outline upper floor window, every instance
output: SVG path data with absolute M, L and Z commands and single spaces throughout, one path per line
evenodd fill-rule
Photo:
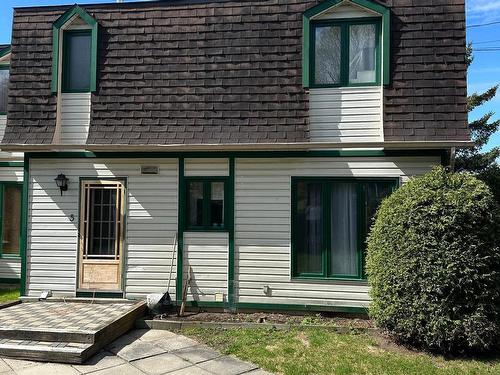
M 7 112 L 8 92 L 9 70 L 9 66 L 7 65 L 0 65 L 0 115 L 8 113 Z
M 83 30 L 64 31 L 63 46 L 62 81 L 62 92 L 90 92 L 91 50 L 91 31 Z
M 305 12 L 303 19 L 303 87 L 331 87 L 377 85 L 389 83 L 390 49 L 389 31 L 390 27 L 390 13 L 388 9 L 378 3 L 368 0 L 326 0 Z
M 58 19 L 53 25 L 53 49 L 52 72 L 52 82 L 51 86 L 52 92 L 91 92 L 96 90 L 97 50 L 97 38 L 98 26 L 97 21 L 79 6 L 75 5 Z
M 310 65 L 312 81 L 312 86 L 341 86 L 379 84 L 380 70 L 379 37 L 379 21 L 372 20 L 344 21 L 332 21 L 313 23 L 311 35 L 311 50 Z

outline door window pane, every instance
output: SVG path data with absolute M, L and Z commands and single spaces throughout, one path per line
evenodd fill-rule
M 203 226 L 203 182 L 189 182 L 189 205 L 188 222 L 189 226 Z
M 7 111 L 8 92 L 9 70 L 7 69 L 2 69 L 2 67 L 0 67 L 0 113 L 6 113 Z
M 322 26 L 315 28 L 315 44 L 314 49 L 315 53 L 314 60 L 315 58 L 314 70 L 315 74 L 314 79 L 315 84 L 336 84 L 340 83 L 341 51 L 341 29 L 337 26 Z
M 115 258 L 116 233 L 115 228 L 118 223 L 116 221 L 116 214 L 111 214 L 112 211 L 116 212 L 117 208 L 115 202 L 119 190 L 99 187 L 90 188 L 88 226 L 89 224 L 89 234 L 87 254 L 89 257 L 106 258 Z
M 90 91 L 90 76 L 91 54 L 91 32 L 65 32 L 64 35 L 63 49 L 64 53 L 63 66 L 63 90 L 68 91 Z
M 21 201 L 22 191 L 21 187 L 15 186 L 5 186 L 3 193 L 3 210 L 2 214 L 3 219 L 2 224 L 2 250 L 3 254 L 19 255 L 20 230 L 21 216 Z
M 364 25 L 351 25 L 349 28 L 349 83 L 371 83 L 376 81 L 376 32 L 375 25 L 371 24 Z
M 347 182 L 334 182 L 331 187 L 331 241 L 330 272 L 336 275 L 357 276 L 358 270 L 358 260 L 357 222 L 358 218 L 357 213 L 357 197 L 356 184 Z
M 297 238 L 297 258 L 296 260 L 298 273 L 322 273 L 322 263 L 323 227 L 323 213 L 322 190 L 322 184 L 317 182 L 299 182 L 297 186 Z
M 211 187 L 210 210 L 210 226 L 216 228 L 222 228 L 224 224 L 224 182 L 211 182 Z

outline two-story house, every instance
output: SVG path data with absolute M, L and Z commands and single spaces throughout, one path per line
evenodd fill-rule
M 188 304 L 205 307 L 358 311 L 369 304 L 368 288 L 364 271 L 365 239 L 378 203 L 408 178 L 429 171 L 433 165 L 448 164 L 455 148 L 469 145 L 466 106 L 465 25 L 464 0 L 220 0 L 170 1 L 17 8 L 14 13 L 7 124 L 2 146 L 7 151 L 25 151 L 21 246 L 22 264 L 22 293 L 33 297 L 48 289 L 55 295 L 78 296 L 98 295 L 137 298 L 166 291 L 171 261 L 175 262 L 170 292 L 178 302 L 189 276 Z

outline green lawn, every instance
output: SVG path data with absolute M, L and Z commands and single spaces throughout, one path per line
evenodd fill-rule
M 11 301 L 17 300 L 19 296 L 19 289 L 17 288 L 3 289 L 0 288 L 0 303 L 3 303 Z
M 223 352 L 254 363 L 263 368 L 278 374 L 293 375 L 321 375 L 326 374 L 351 375 L 390 375 L 394 374 L 407 375 L 425 375 L 430 374 L 449 375 L 472 374 L 476 375 L 489 374 L 500 374 L 500 358 L 486 360 L 447 360 L 439 356 L 413 352 L 397 346 L 380 337 L 362 333 L 340 334 L 318 328 L 308 328 L 285 331 L 258 329 L 234 329 L 228 330 L 214 329 L 190 328 L 182 330 L 183 334 L 193 337 Z

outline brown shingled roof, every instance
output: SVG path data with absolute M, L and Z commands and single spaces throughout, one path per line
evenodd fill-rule
M 261 143 L 303 142 L 308 140 L 308 95 L 301 85 L 302 12 L 319 2 L 311 0 L 237 0 L 231 1 L 175 1 L 88 5 L 83 7 L 99 22 L 98 80 L 96 92 L 92 94 L 92 109 L 88 144 Z M 467 140 L 466 105 L 464 0 L 388 0 L 379 2 L 389 7 L 393 13 L 391 83 L 385 90 L 385 104 L 384 131 L 386 140 Z M 52 48 L 52 24 L 68 7 L 16 8 L 14 15 L 12 61 L 8 124 L 3 143 L 51 143 L 55 126 L 56 98 L 50 91 Z

